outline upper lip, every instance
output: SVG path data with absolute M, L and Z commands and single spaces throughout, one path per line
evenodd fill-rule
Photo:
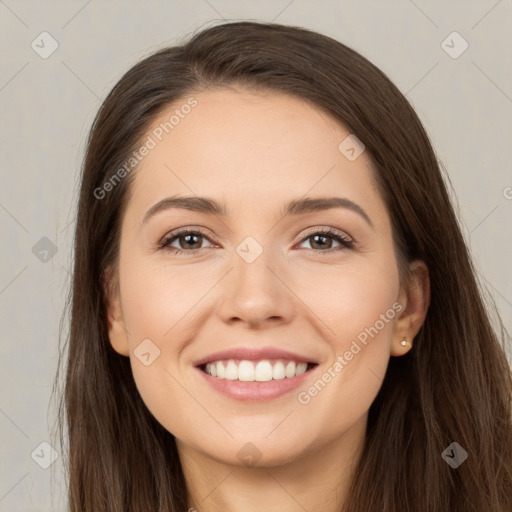
M 193 366 L 200 366 L 215 361 L 232 359 L 243 360 L 253 360 L 251 361 L 269 359 L 284 359 L 302 362 L 317 363 L 314 359 L 291 351 L 280 349 L 276 347 L 255 348 L 239 347 L 216 352 L 202 358 L 195 362 Z

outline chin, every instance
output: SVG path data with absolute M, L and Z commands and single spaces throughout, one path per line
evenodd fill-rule
M 257 435 L 238 436 L 234 439 L 230 439 L 219 445 L 212 446 L 211 444 L 203 447 L 205 453 L 210 457 L 220 462 L 228 465 L 249 467 L 271 467 L 282 466 L 292 462 L 301 456 L 304 451 L 304 441 L 297 436 L 279 435 L 274 436 L 275 432 L 266 437 L 268 433 L 268 430 L 265 434 Z

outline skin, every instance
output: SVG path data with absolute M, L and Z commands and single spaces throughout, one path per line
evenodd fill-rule
M 279 93 L 222 88 L 195 94 L 198 104 L 139 164 L 122 225 L 118 274 L 119 286 L 114 287 L 108 309 L 110 341 L 116 352 L 129 357 L 137 387 L 148 409 L 176 439 L 189 493 L 189 506 L 203 512 L 222 510 L 267 511 L 340 510 L 364 443 L 368 410 L 378 392 L 391 355 L 398 357 L 410 350 L 427 312 L 430 297 L 428 271 L 423 261 L 412 262 L 413 279 L 407 287 L 400 285 L 388 212 L 372 180 L 370 163 L 365 153 L 351 162 L 337 148 L 350 131 L 323 111 L 299 99 Z M 298 403 L 297 394 L 312 387 L 311 379 L 299 389 L 263 403 L 243 403 L 219 394 L 200 378 L 192 364 L 202 357 L 235 346 L 257 347 L 273 346 L 306 354 L 319 363 L 316 374 L 319 378 L 367 327 L 372 325 L 397 302 L 403 309 L 307 404 Z M 343 207 L 282 218 L 279 211 L 287 201 L 304 197 L 343 196 L 363 207 L 373 223 L 373 228 L 358 214 Z M 207 196 L 225 204 L 229 215 L 222 217 L 175 208 L 158 212 L 146 224 L 142 221 L 148 209 L 163 198 L 176 195 Z M 173 248 L 201 247 L 196 254 L 175 254 L 154 248 L 171 230 L 202 227 L 208 236 L 187 242 L 182 236 L 172 242 Z M 316 228 L 335 228 L 357 242 L 357 248 L 344 248 L 330 237 L 319 247 L 312 238 Z M 251 264 L 240 257 L 235 248 L 249 235 L 262 246 L 263 253 Z M 147 367 L 134 354 L 134 349 L 148 337 L 161 354 Z M 257 449 L 259 459 L 254 467 L 247 467 L 236 453 L 250 441 Z M 161 113 L 147 135 L 185 101 Z M 405 336 L 410 343 L 405 347 L 399 343 Z

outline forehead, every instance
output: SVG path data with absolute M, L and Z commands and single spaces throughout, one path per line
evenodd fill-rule
M 283 93 L 222 88 L 189 95 L 170 105 L 154 119 L 143 140 L 152 140 L 151 148 L 135 170 L 132 199 L 146 207 L 172 193 L 216 196 L 220 201 L 247 207 L 253 202 L 255 207 L 274 203 L 280 208 L 284 198 L 296 198 L 306 195 L 331 195 L 335 192 L 361 201 L 363 195 L 375 201 L 377 194 L 372 178 L 369 160 L 364 153 L 352 162 L 340 151 L 339 146 L 351 133 L 348 129 L 324 110 L 306 101 Z

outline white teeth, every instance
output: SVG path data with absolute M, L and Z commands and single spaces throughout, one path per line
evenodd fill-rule
M 250 382 L 254 381 L 265 382 L 272 380 L 281 380 L 285 378 L 290 378 L 301 375 L 307 371 L 308 363 L 304 362 L 297 363 L 293 361 L 284 362 L 279 360 L 272 363 L 268 360 L 262 360 L 256 363 L 248 360 L 243 360 L 238 363 L 232 360 L 220 361 L 206 364 L 205 368 L 205 372 L 214 377 L 222 379 Z
M 269 361 L 264 360 L 257 363 L 255 369 L 255 373 L 254 380 L 262 382 L 264 381 L 268 381 L 272 380 L 272 366 Z
M 284 379 L 285 377 L 285 368 L 282 362 L 280 361 L 279 361 L 273 365 L 272 374 L 273 379 L 278 380 Z
M 288 363 L 285 369 L 285 373 L 286 377 L 290 378 L 294 376 L 295 376 L 296 366 L 294 362 L 292 361 Z
M 225 374 L 224 377 L 229 380 L 237 380 L 238 378 L 238 368 L 236 364 L 232 361 L 229 361 L 225 370 Z
M 249 361 L 243 360 L 245 361 L 241 361 L 238 367 L 238 380 L 243 381 L 255 381 L 255 369 L 253 364 Z
M 296 368 L 296 375 L 300 375 L 306 372 L 307 368 L 307 363 L 303 362 L 302 362 L 298 364 Z

